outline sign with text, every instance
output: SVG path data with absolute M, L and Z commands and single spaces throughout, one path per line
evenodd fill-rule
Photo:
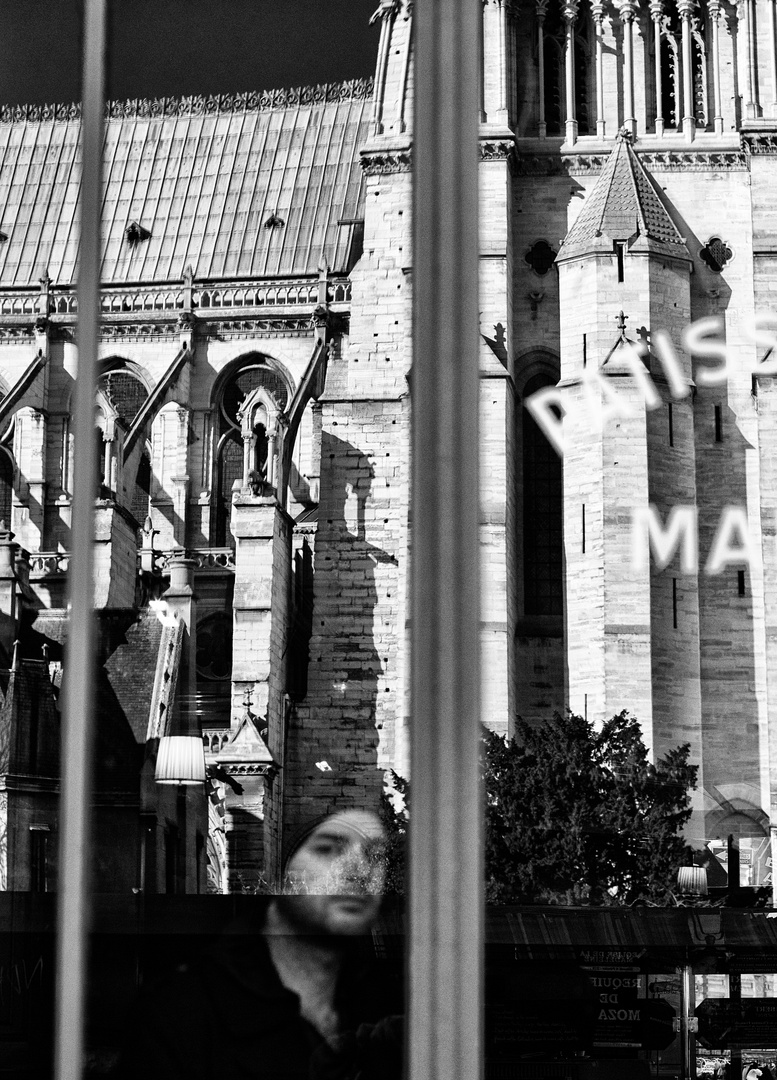
M 707 998 L 697 1007 L 696 1012 L 699 1022 L 698 1039 L 707 1049 L 725 1049 L 732 1045 L 745 1046 L 751 1049 L 772 1048 L 777 1044 L 777 999 L 754 998 L 736 1001 L 726 998 L 713 999 Z
M 593 1046 L 602 1048 L 611 1047 L 645 1049 L 663 1049 L 670 1045 L 674 1038 L 673 1023 L 675 1012 L 668 1003 L 659 999 L 645 1000 L 646 975 L 622 970 L 588 969 L 589 977 L 598 997 L 598 1005 L 593 1035 Z

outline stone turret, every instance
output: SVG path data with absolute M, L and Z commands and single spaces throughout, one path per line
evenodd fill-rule
M 562 245 L 558 257 L 561 315 L 561 388 L 564 404 L 564 530 L 567 583 L 566 633 L 570 708 L 599 723 L 625 707 L 636 714 L 654 754 L 687 739 L 700 761 L 699 628 L 697 573 L 682 573 L 677 555 L 663 571 L 633 556 L 637 516 L 654 503 L 663 521 L 675 505 L 695 506 L 695 459 L 690 360 L 680 349 L 681 336 L 690 319 L 690 256 L 684 241 L 624 131 L 620 136 L 599 178 Z

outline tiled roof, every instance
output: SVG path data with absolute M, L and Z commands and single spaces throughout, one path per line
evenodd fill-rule
M 647 250 L 690 259 L 684 240 L 660 199 L 649 177 L 627 139 L 619 136 L 598 181 L 563 243 L 556 261 L 597 250 L 610 250 L 613 240 L 629 240 L 640 237 Z
M 179 280 L 190 263 L 196 278 L 257 277 L 315 273 L 323 260 L 335 271 L 346 267 L 353 226 L 346 223 L 362 217 L 364 189 L 358 151 L 365 140 L 371 108 L 372 84 L 365 80 L 328 86 L 231 97 L 113 103 L 108 108 L 104 145 L 103 282 Z M 74 283 L 78 250 L 76 207 L 80 178 L 79 111 L 74 107 L 0 109 L 0 232 L 9 238 L 0 244 L 0 285 L 34 285 L 47 273 L 58 285 Z

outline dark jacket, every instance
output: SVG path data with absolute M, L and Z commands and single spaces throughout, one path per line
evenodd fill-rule
M 224 934 L 194 962 L 142 993 L 130 1019 L 119 1075 L 125 1080 L 160 1077 L 172 1080 L 234 1080 L 251 1077 L 266 1080 L 399 1080 L 401 1073 L 401 1022 L 396 1014 L 401 1010 L 396 976 L 376 970 L 376 965 L 365 961 L 365 943 L 347 941 L 345 959 L 336 990 L 335 1004 L 343 1034 L 334 1050 L 300 1014 L 299 998 L 281 984 L 262 935 L 233 932 Z

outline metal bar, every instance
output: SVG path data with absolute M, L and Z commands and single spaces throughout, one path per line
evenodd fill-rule
M 61 807 L 60 814 L 60 890 L 58 907 L 55 1024 L 55 1075 L 58 1080 L 76 1080 L 82 1075 L 87 938 L 89 926 L 89 887 L 92 736 L 95 677 L 93 588 L 94 499 L 96 479 L 94 424 L 95 379 L 100 305 L 99 287 L 101 184 L 103 135 L 105 35 L 105 0 L 85 0 L 84 21 L 82 138 L 82 172 L 80 222 L 81 237 L 78 282 L 78 371 L 74 396 L 75 454 L 78 465 L 74 480 L 69 596 L 70 613 L 63 726 Z
M 410 1080 L 476 1080 L 482 1073 L 483 861 L 482 804 L 478 757 L 480 709 L 479 665 L 478 220 L 478 117 L 480 97 L 481 0 L 423 0 L 415 5 L 413 187 L 412 564 L 410 904 L 408 1060 Z

